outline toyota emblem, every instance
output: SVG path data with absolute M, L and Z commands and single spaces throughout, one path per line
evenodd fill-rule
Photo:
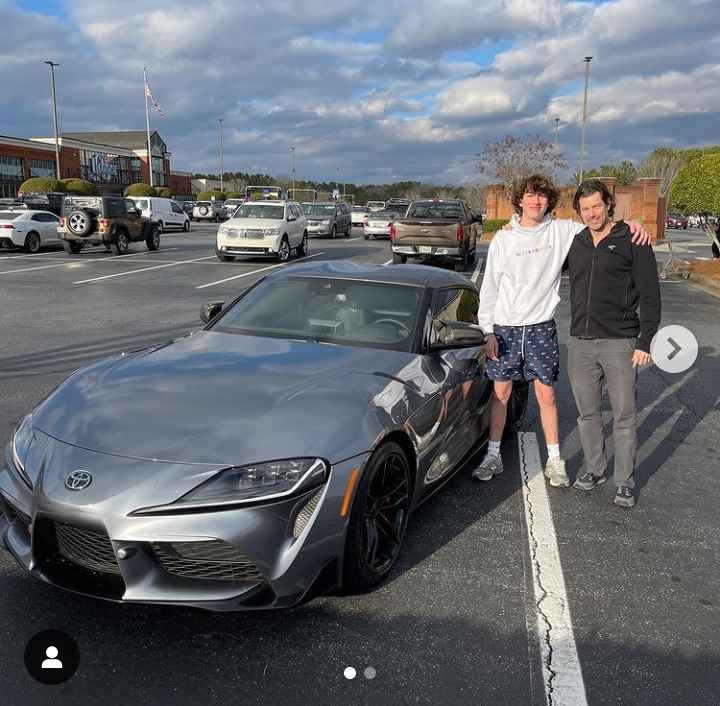
M 80 491 L 85 489 L 92 483 L 92 475 L 86 471 L 78 469 L 72 472 L 68 475 L 65 481 L 65 485 L 69 490 Z

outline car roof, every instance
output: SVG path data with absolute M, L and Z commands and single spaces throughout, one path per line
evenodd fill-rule
M 459 285 L 473 287 L 472 283 L 459 273 L 430 266 L 409 264 L 391 267 L 378 264 L 358 262 L 350 260 L 325 260 L 295 264 L 277 271 L 267 276 L 273 278 L 281 278 L 288 275 L 301 276 L 327 277 L 409 285 L 434 288 L 446 286 Z
M 291 204 L 300 205 L 295 202 L 286 200 L 266 199 L 261 199 L 259 200 L 251 200 L 245 201 L 243 205 L 264 205 L 268 204 L 273 205 L 280 205 Z

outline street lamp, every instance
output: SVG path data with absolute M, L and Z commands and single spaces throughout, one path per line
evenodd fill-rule
M 579 177 L 579 183 L 582 183 L 583 179 L 585 153 L 586 137 L 587 105 L 587 100 L 590 64 L 593 57 L 591 56 L 587 56 L 583 59 L 586 64 L 585 82 L 583 108 L 581 146 L 580 154 Z
M 61 177 L 60 166 L 60 159 L 57 112 L 56 95 L 54 73 L 54 67 L 60 65 L 49 60 L 42 62 L 50 66 L 51 84 L 51 91 L 53 111 L 53 120 L 55 144 L 56 162 L 56 177 L 59 181 Z
M 223 192 L 223 174 L 224 170 L 223 159 L 223 118 L 218 118 L 219 130 L 219 147 L 220 169 L 220 191 Z
M 295 187 L 295 147 L 291 145 L 290 149 L 291 161 L 291 176 L 292 186 L 291 191 L 292 195 L 291 199 L 295 200 L 295 193 L 294 195 Z

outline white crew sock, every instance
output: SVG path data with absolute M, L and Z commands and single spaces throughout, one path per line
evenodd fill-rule
M 560 458 L 560 444 L 547 444 L 548 455 L 549 459 Z
M 500 458 L 500 452 L 501 442 L 497 442 L 490 440 L 488 444 L 487 456 L 492 456 Z

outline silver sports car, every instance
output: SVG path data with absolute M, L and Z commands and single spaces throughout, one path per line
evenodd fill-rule
M 461 274 L 423 266 L 387 267 L 340 261 L 297 264 L 271 273 L 226 306 L 216 302 L 203 307 L 204 328 L 161 346 L 111 357 L 75 372 L 18 424 L 0 466 L 0 504 L 5 520 L 4 545 L 22 567 L 37 578 L 69 590 L 109 600 L 190 605 L 217 611 L 289 607 L 340 586 L 349 591 L 367 590 L 387 577 L 401 550 L 410 512 L 437 490 L 487 438 L 491 387 L 484 374 L 484 333 L 475 325 L 479 294 Z M 511 421 L 523 416 L 528 388 L 517 385 L 510 405 Z

